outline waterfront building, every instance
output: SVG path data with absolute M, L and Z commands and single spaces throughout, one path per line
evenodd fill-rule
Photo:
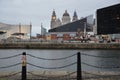
M 66 9 L 64 15 L 63 13 L 62 21 L 62 25 L 63 25 L 67 24 L 71 22 L 71 19 L 69 14 Z
M 97 34 L 97 30 L 96 19 L 94 19 L 93 31 L 96 36 Z
M 58 41 L 63 40 L 71 40 L 77 38 L 75 37 L 79 37 L 79 38 L 84 36 L 85 38 L 86 34 L 90 34 L 88 33 L 93 32 L 93 28 L 94 22 L 93 15 L 90 15 L 86 17 L 79 20 L 74 21 L 63 25 L 57 27 L 49 30 L 47 36 L 49 34 L 51 38 L 49 39 L 54 40 L 60 40 Z M 75 14 L 76 16 L 76 13 Z M 77 36 L 78 35 L 80 36 Z
M 120 35 L 119 37 L 120 33 L 120 4 L 117 4 L 113 5 L 106 7 L 98 9 L 97 8 L 96 15 L 96 25 L 95 25 L 97 30 L 95 31 L 97 31 L 97 35 L 102 36 L 102 35 L 109 36 L 110 36 L 110 37 L 111 42 L 116 42 L 114 41 L 119 42 L 120 42 Z M 105 41 L 104 37 L 103 40 L 104 41 Z
M 56 26 L 55 24 L 56 27 L 54 28 L 61 26 L 62 24 L 60 19 L 58 19 L 60 18 L 56 19 Z
M 51 18 L 50 28 L 53 29 L 63 25 L 71 23 L 71 19 L 69 13 L 68 13 L 66 9 L 65 12 L 64 11 L 61 21 L 60 18 L 57 18 L 55 10 L 53 10 Z M 74 11 L 72 22 L 79 20 L 78 19 L 77 13 L 78 12 Z
M 30 37 L 30 25 L 23 25 L 19 24 L 19 25 L 8 24 L 4 23 L 0 23 L 0 33 L 1 31 L 0 35 L 0 39 L 6 39 L 10 37 L 14 37 L 24 39 L 29 39 Z
M 51 29 L 50 28 L 48 32 L 77 32 L 78 29 L 80 29 L 83 33 L 85 28 L 87 32 L 89 32 L 93 31 L 93 27 L 94 23 L 93 15 L 90 15 L 86 17 L 76 21 L 63 25 L 60 26 L 56 28 Z M 86 25 L 86 29 L 85 27 Z
M 59 26 L 61 26 L 62 23 L 61 23 L 60 19 L 56 17 L 56 14 L 54 9 L 52 14 L 51 21 L 51 26 L 50 24 L 51 28 L 51 29 L 55 28 Z
M 46 40 L 58 41 L 58 42 L 72 40 L 74 37 L 75 39 L 76 33 L 77 32 L 50 32 L 52 33 L 47 33 L 46 36 Z
M 41 35 L 45 35 L 47 33 L 47 29 L 43 27 L 42 22 L 41 25 Z
M 74 11 L 73 19 L 72 20 L 73 22 L 78 20 L 78 17 L 76 11 Z
M 56 14 L 54 9 L 52 14 L 51 21 L 51 29 L 55 28 L 56 26 L 55 27 L 56 23 Z
M 111 34 L 120 33 L 120 4 L 115 4 L 117 5 L 114 5 L 102 8 L 97 10 L 96 15 L 96 19 L 97 25 L 96 23 L 97 27 L 97 34 Z

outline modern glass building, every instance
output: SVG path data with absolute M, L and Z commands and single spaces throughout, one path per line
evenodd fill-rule
M 113 5 L 108 7 L 102 8 L 97 10 L 96 19 L 97 17 L 97 34 L 111 34 L 120 33 L 120 4 L 115 4 L 117 5 Z

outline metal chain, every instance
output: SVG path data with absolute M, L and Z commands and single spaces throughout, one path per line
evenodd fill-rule
M 119 56 L 109 56 L 105 57 L 107 56 L 102 56 L 92 55 L 84 53 L 81 53 L 81 55 L 89 56 L 93 57 L 104 58 L 118 58 L 116 59 L 120 58 Z
M 12 65 L 0 67 L 0 69 L 12 67 L 16 66 L 21 64 L 22 63 L 17 63 Z
M 36 65 L 30 63 L 26 63 L 28 64 L 35 67 L 45 69 L 59 69 L 71 66 L 77 63 L 78 62 L 75 62 L 64 66 L 56 67 L 44 67 Z
M 1 57 L 0 59 L 7 59 L 19 56 L 22 54 L 18 54 L 16 55 L 15 55 L 7 57 Z
M 43 60 L 61 60 L 69 58 L 74 56 L 78 54 L 75 54 L 65 57 L 53 59 L 50 59 L 38 57 L 30 54 L 26 54 L 34 58 L 40 59 Z
M 80 62 L 83 64 L 91 67 L 98 68 L 107 69 L 120 68 L 120 66 L 117 66 L 111 67 L 112 66 L 108 67 L 98 66 L 92 65 L 84 62 Z

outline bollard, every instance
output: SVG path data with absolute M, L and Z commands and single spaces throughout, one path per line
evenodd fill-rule
M 79 51 L 77 54 L 77 80 L 82 80 L 82 76 L 81 65 L 81 53 Z
M 23 52 L 22 57 L 22 80 L 27 80 L 26 71 L 26 52 Z

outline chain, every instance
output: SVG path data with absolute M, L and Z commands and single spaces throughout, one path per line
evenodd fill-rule
M 61 60 L 69 58 L 75 56 L 77 54 L 75 54 L 65 57 L 53 59 L 50 59 L 38 57 L 30 54 L 26 54 L 34 58 L 40 59 L 43 60 Z
M 19 56 L 22 54 L 18 54 L 16 55 L 11 56 L 7 57 L 4 57 L 0 58 L 1 59 L 7 59 Z
M 17 63 L 12 65 L 0 67 L 0 69 L 12 67 L 16 66 L 21 64 L 22 63 Z
M 56 67 L 44 67 L 36 65 L 30 63 L 26 63 L 28 64 L 35 67 L 45 69 L 59 69 L 71 66 L 77 63 L 78 62 L 75 62 L 64 66 Z
M 109 67 L 105 67 L 92 65 L 84 62 L 80 62 L 83 64 L 91 67 L 98 68 L 107 69 L 120 68 L 120 66 L 116 66 L 112 67 L 111 66 Z
M 109 56 L 105 57 L 107 56 L 102 56 L 92 55 L 84 53 L 81 53 L 81 55 L 89 56 L 93 57 L 104 58 L 118 58 L 116 59 L 120 58 L 119 56 Z

